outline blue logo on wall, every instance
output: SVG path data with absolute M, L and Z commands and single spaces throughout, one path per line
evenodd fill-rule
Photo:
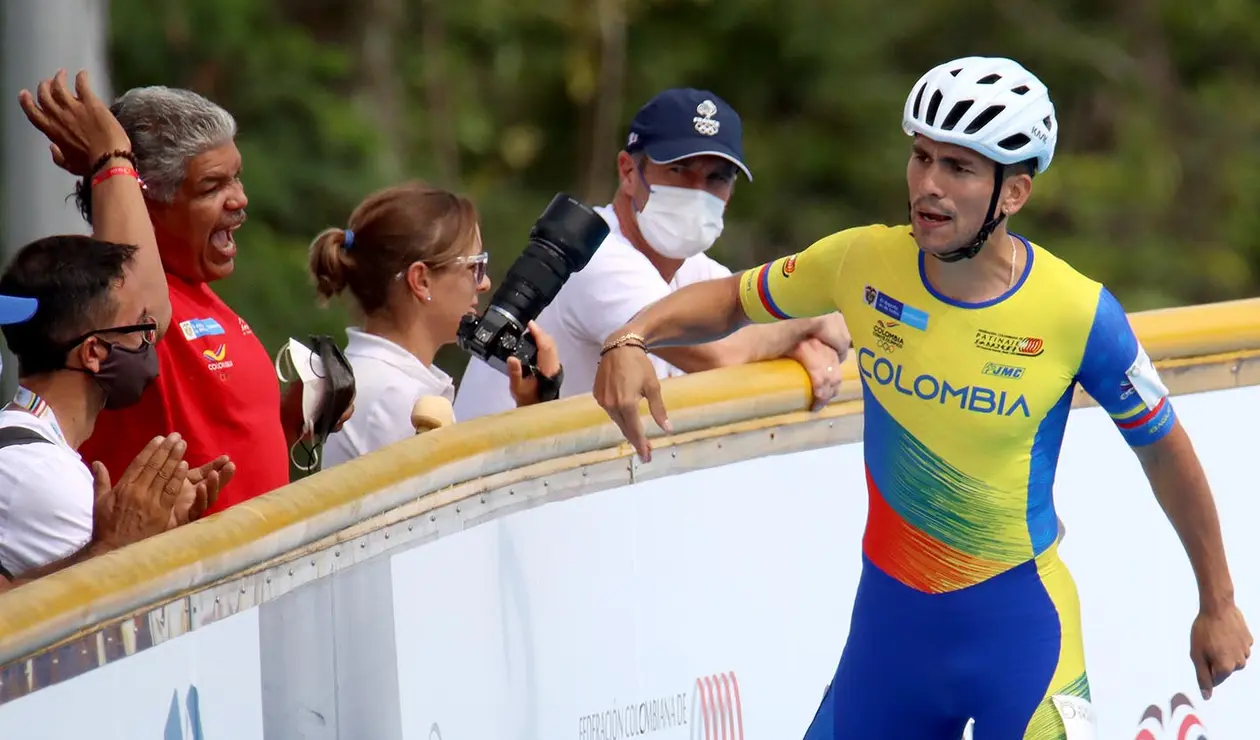
M 164 733 L 163 740 L 204 740 L 202 724 L 200 717 L 198 690 L 194 685 L 190 685 L 185 698 L 185 711 L 181 711 L 178 689 L 173 693 Z

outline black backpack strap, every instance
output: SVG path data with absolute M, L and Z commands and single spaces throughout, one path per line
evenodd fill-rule
M 0 427 L 0 449 L 11 446 L 21 445 L 35 443 L 52 443 L 47 438 L 34 431 L 24 427 L 12 426 L 7 427 Z

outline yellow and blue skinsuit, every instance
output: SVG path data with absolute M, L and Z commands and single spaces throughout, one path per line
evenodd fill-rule
M 824 238 L 803 251 L 742 274 L 740 299 L 747 316 L 758 323 L 842 311 L 851 333 L 865 396 L 864 451 L 870 508 L 863 543 L 863 569 L 844 655 L 806 738 L 957 739 L 973 717 L 975 739 L 1064 738 L 1064 727 L 1050 699 L 1056 694 L 1089 698 L 1076 587 L 1057 553 L 1059 528 L 1051 491 L 1074 388 L 1079 383 L 1111 416 L 1130 446 L 1150 445 L 1173 428 L 1174 413 L 1166 391 L 1116 299 L 1106 289 L 1023 237 L 1015 237 L 1028 256 L 1023 274 L 1006 294 L 981 304 L 960 303 L 936 292 L 925 278 L 924 259 L 907 226 L 853 228 Z

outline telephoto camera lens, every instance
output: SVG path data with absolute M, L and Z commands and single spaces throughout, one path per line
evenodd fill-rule
M 470 315 L 463 317 L 457 336 L 457 346 L 506 374 L 508 357 L 519 357 L 526 375 L 533 373 L 537 350 L 526 328 L 555 297 L 572 273 L 583 269 L 610 232 L 607 222 L 591 208 L 567 194 L 559 193 L 553 199 L 531 229 L 526 247 L 493 294 L 487 309 L 482 316 Z

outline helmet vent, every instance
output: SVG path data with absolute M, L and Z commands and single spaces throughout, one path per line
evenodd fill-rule
M 931 126 L 935 125 L 935 121 L 938 110 L 943 98 L 941 91 L 937 90 L 933 94 L 930 100 L 926 114 L 926 121 L 927 125 Z
M 952 131 L 959 121 L 973 105 L 975 101 L 969 100 L 956 102 L 950 111 L 941 126 L 942 130 Z
M 995 73 L 986 76 L 978 80 L 976 84 L 991 84 L 995 83 L 1001 79 L 1001 75 Z
M 991 121 L 1005 109 L 1005 106 L 1000 105 L 991 106 L 985 110 L 966 128 L 965 133 L 969 135 L 977 133 L 990 123 Z
M 1030 88 L 1026 85 L 1021 85 L 1014 88 L 1010 91 L 1019 95 L 1023 95 L 1029 92 Z
M 918 119 L 921 107 L 922 99 L 927 86 L 925 82 L 919 89 L 914 102 L 912 118 Z
M 1030 138 L 1026 135 L 1022 133 L 1017 133 L 1002 140 L 997 144 L 1000 148 L 1011 151 L 1017 150 L 1030 142 Z

